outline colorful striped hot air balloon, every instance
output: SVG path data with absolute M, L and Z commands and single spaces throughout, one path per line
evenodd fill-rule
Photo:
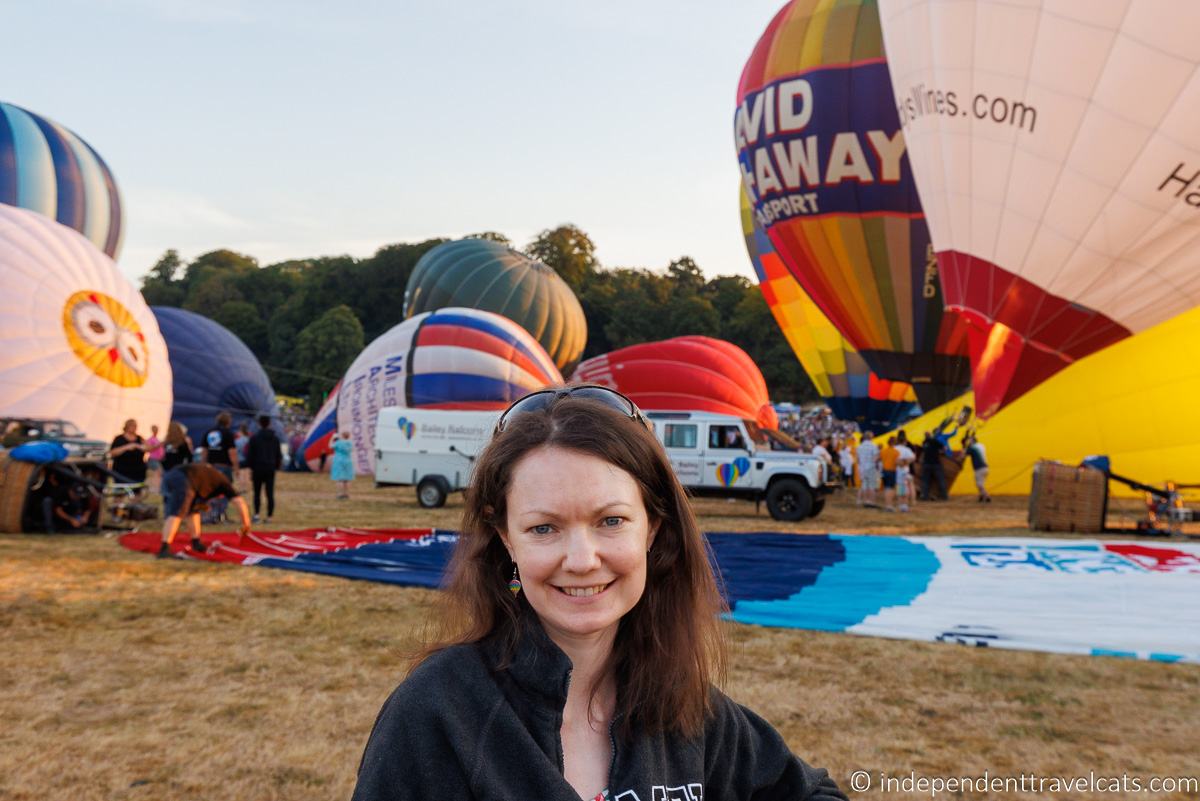
M 417 263 L 408 281 L 404 304 L 406 317 L 445 307 L 468 307 L 494 312 L 513 320 L 530 332 L 551 356 L 562 373 L 570 373 L 582 355 L 587 339 L 586 321 L 580 303 L 570 288 L 553 269 L 500 243 L 479 239 L 467 239 L 442 244 L 426 253 Z
M 929 2 L 925 0 L 880 3 L 894 83 L 894 100 L 902 109 L 913 169 L 927 212 L 948 305 L 969 319 L 975 395 L 980 415 L 987 417 L 1075 361 L 1200 304 L 1200 278 L 1195 249 L 1200 227 L 1200 4 L 1136 0 L 1108 3 Z
M 742 225 L 748 253 L 757 274 L 761 291 L 780 328 L 823 399 L 839 419 L 857 422 L 861 429 L 882 432 L 892 430 L 913 414 L 916 408 L 916 398 L 910 385 L 881 379 L 870 371 L 863 359 L 816 306 L 783 264 L 767 236 L 755 224 L 749 201 L 744 191 L 740 193 Z
M 873 0 L 792 0 L 772 20 L 744 68 L 738 92 L 735 137 L 744 186 L 752 202 L 756 220 L 798 282 L 879 377 L 911 383 L 927 409 L 960 394 L 970 382 L 965 329 L 956 317 L 945 314 L 936 264 L 906 154 L 883 51 L 878 14 Z
M 582 362 L 572 376 L 572 382 L 595 383 L 614 388 L 627 395 L 643 410 L 693 410 L 735 415 L 753 420 L 765 428 L 778 429 L 778 416 L 770 404 L 766 383 L 758 367 L 746 352 L 729 342 L 702 336 L 683 336 L 661 341 L 632 345 Z
M 121 246 L 123 219 L 120 195 L 111 171 L 98 154 L 77 135 L 54 122 L 14 105 L 0 102 L 0 203 L 32 210 L 80 232 L 100 250 L 113 259 L 117 258 Z
M 340 381 L 330 392 L 310 424 L 301 443 L 300 449 L 304 462 L 311 471 L 320 472 L 328 467 L 331 455 L 331 444 L 332 436 L 337 429 L 337 405 L 340 388 Z
M 235 334 L 211 319 L 184 309 L 171 307 L 151 307 L 168 348 L 174 378 L 172 419 L 182 422 L 196 440 L 214 426 L 216 414 L 224 411 L 233 414 L 235 427 L 245 423 L 254 431 L 259 430 L 256 421 L 260 414 L 278 418 L 279 414 L 274 390 L 262 366 L 251 350 Z
M 562 375 L 544 349 L 525 329 L 501 315 L 483 310 L 451 307 L 419 314 L 404 321 L 371 342 L 351 365 L 342 379 L 337 402 L 337 428 L 352 435 L 356 473 L 374 473 L 375 421 L 379 409 L 390 406 L 447 409 L 500 410 L 529 392 L 563 382 Z

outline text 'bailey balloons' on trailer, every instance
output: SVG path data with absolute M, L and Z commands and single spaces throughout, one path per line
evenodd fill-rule
M 778 429 L 778 417 L 770 403 L 765 381 L 759 368 L 745 351 L 729 342 L 702 336 L 685 336 L 654 342 L 635 344 L 582 362 L 571 377 L 573 382 L 595 383 L 611 387 L 625 394 L 643 410 L 680 410 L 703 411 L 734 415 L 752 420 L 764 428 Z
M 493 312 L 509 318 L 523 327 L 542 345 L 562 372 L 569 374 L 583 353 L 587 337 L 586 321 L 581 305 L 570 287 L 550 267 L 500 243 L 481 239 L 464 239 L 439 245 L 421 257 L 410 276 L 405 294 L 404 310 L 406 317 L 446 307 L 465 307 Z
M 1200 304 L 1200 276 L 1195 257 L 1200 223 L 1200 4 L 1151 2 L 1023 4 L 988 0 L 948 3 L 919 0 L 879 0 L 894 93 L 938 261 L 946 303 L 968 320 L 975 397 L 985 418 L 1077 360 Z
M 417 408 L 490 410 L 502 409 L 525 394 L 563 381 L 562 376 L 552 359 L 530 333 L 510 319 L 488 311 L 452 307 L 415 315 L 394 327 L 369 344 L 354 361 L 342 379 L 337 402 L 337 428 L 353 440 L 355 469 L 358 474 L 374 474 L 375 461 L 375 427 L 380 408 L 395 406 Z
M 217 413 L 228 412 L 234 417 L 234 428 L 247 423 L 252 431 L 257 430 L 256 418 L 262 415 L 279 418 L 275 393 L 263 368 L 251 350 L 233 333 L 215 321 L 184 309 L 158 306 L 152 308 L 167 346 L 174 377 L 174 405 L 172 417 L 186 426 L 193 437 L 200 437 L 213 426 Z
M 740 194 L 743 231 L 748 253 L 759 280 L 760 289 L 776 321 L 822 398 L 839 419 L 856 422 L 862 430 L 884 432 L 892 430 L 915 413 L 917 405 L 911 385 L 880 378 L 870 371 L 863 359 L 816 306 L 781 261 L 769 239 L 756 223 L 748 197 L 743 190 Z
M 125 419 L 135 418 L 143 430 L 156 423 L 164 431 L 170 417 L 172 398 L 172 373 L 166 346 L 155 318 L 139 292 L 120 272 L 114 262 L 79 233 L 40 214 L 14 206 L 0 205 L 0 341 L 0 415 L 63 419 L 72 422 L 90 438 L 108 440 L 122 429 Z
M 970 371 L 964 325 L 943 309 L 942 290 L 892 94 L 874 0 L 792 0 L 776 15 L 755 47 L 741 77 L 733 128 L 743 182 L 757 222 L 807 293 L 880 378 L 911 383 L 922 405 L 930 408 L 958 395 L 968 387 Z
M 113 175 L 101 157 L 84 141 L 72 132 L 52 121 L 14 105 L 0 102 L 0 203 L 30 209 L 80 232 L 100 250 L 113 259 L 117 258 L 121 247 L 123 220 L 121 198 Z

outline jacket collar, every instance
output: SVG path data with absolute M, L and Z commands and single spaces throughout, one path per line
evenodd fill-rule
M 528 611 L 521 616 L 516 650 L 506 666 L 505 670 L 514 682 L 523 692 L 560 707 L 565 703 L 570 676 L 573 667 L 569 658 L 547 635 L 534 613 Z M 493 669 L 498 669 L 505 658 L 503 638 L 494 636 L 483 642 L 483 646 Z

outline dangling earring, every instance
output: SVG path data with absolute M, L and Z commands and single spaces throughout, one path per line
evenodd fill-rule
M 514 563 L 513 577 L 508 584 L 509 591 L 515 595 L 519 594 L 523 586 L 519 577 L 517 565 Z

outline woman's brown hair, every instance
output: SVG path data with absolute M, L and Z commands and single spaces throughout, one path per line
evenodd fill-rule
M 718 614 L 725 609 L 709 559 L 709 552 L 686 495 L 657 439 L 640 423 L 595 400 L 568 396 L 553 401 L 547 408 L 514 416 L 479 455 L 466 501 L 460 538 L 449 566 L 436 639 L 419 655 L 416 664 L 445 647 L 497 637 L 510 659 L 519 645 L 522 620 L 535 613 L 522 594 L 515 596 L 506 588 L 514 566 L 498 534 L 506 519 L 508 488 L 517 462 L 534 449 L 554 446 L 596 456 L 628 472 L 637 482 L 651 522 L 660 524 L 647 562 L 646 588 L 640 600 L 621 620 L 612 651 L 603 669 L 615 678 L 618 688 L 619 733 L 627 737 L 635 731 L 699 733 L 710 708 L 710 686 L 725 679 L 725 650 Z
M 165 439 L 165 444 L 178 448 L 186 443 L 186 431 L 182 424 L 175 420 L 171 420 L 167 428 Z

